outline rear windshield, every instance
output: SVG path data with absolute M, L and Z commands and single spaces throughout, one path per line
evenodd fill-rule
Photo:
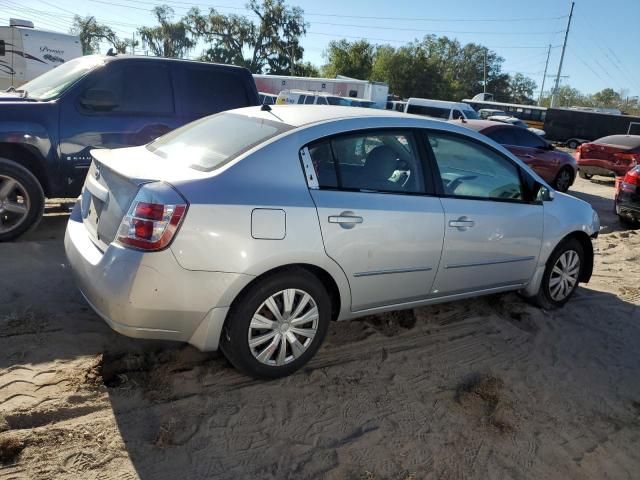
M 165 135 L 147 145 L 147 149 L 164 158 L 172 158 L 178 161 L 188 163 L 191 168 L 203 171 L 211 171 L 217 168 L 259 144 L 271 138 L 292 128 L 287 124 L 225 112 L 198 120 Z
M 633 149 L 640 147 L 640 135 L 613 135 L 599 138 L 593 143 L 616 145 Z

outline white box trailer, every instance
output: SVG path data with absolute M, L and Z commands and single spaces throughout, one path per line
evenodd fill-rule
M 355 79 L 339 76 L 335 78 L 302 77 L 292 76 L 253 74 L 259 92 L 277 95 L 284 90 L 300 90 L 329 93 L 338 96 L 356 98 L 374 102 L 377 108 L 386 108 L 388 84 Z
M 44 30 L 35 29 L 33 23 L 29 21 L 14 19 L 10 19 L 10 26 L 0 26 L 0 89 L 4 90 L 12 86 L 17 88 L 24 83 L 57 66 L 71 59 L 82 56 L 81 44 L 78 37 L 61 33 Z

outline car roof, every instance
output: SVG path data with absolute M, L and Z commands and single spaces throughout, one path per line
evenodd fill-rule
M 170 62 L 185 63 L 220 68 L 240 70 L 248 70 L 244 67 L 210 62 L 205 62 L 193 60 L 173 58 L 149 56 L 145 55 L 118 54 L 114 55 L 93 55 L 101 58 L 106 62 L 138 61 L 153 62 Z
M 451 120 L 450 123 L 462 126 L 476 131 L 481 132 L 490 128 L 520 128 L 511 124 L 497 121 L 478 119 L 466 119 L 464 122 L 459 120 Z
M 343 106 L 305 105 L 270 105 L 270 110 L 263 110 L 262 107 L 247 107 L 234 110 L 232 112 L 256 118 L 259 118 L 271 121 L 277 121 L 295 127 L 300 127 L 316 123 L 347 118 L 378 117 L 415 118 L 416 116 L 403 113 L 392 110 L 377 109 L 357 107 Z
M 472 109 L 471 106 L 463 102 L 459 102 L 439 100 L 420 98 L 416 97 L 412 97 L 407 100 L 407 104 L 412 104 L 422 106 L 431 106 L 429 105 L 438 106 L 445 106 L 453 108 Z

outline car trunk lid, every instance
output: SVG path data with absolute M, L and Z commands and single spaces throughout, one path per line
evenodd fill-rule
M 102 149 L 92 150 L 93 161 L 89 169 L 81 196 L 81 210 L 84 225 L 96 245 L 104 251 L 115 238 L 123 218 L 127 212 L 141 185 L 149 182 L 170 180 L 173 182 L 202 176 L 202 173 L 159 157 L 143 147 L 135 147 L 114 150 Z

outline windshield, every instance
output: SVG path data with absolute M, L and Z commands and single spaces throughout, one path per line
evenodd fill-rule
M 261 143 L 292 128 L 287 124 L 229 113 L 221 113 L 191 123 L 169 133 L 147 145 L 147 149 L 164 158 L 172 158 L 179 162 L 185 162 L 192 168 L 203 171 L 211 171 Z
M 45 73 L 26 83 L 20 87 L 20 90 L 26 91 L 29 98 L 46 101 L 57 98 L 70 86 L 95 68 L 104 64 L 104 60 L 99 56 L 86 56 L 71 60 Z

